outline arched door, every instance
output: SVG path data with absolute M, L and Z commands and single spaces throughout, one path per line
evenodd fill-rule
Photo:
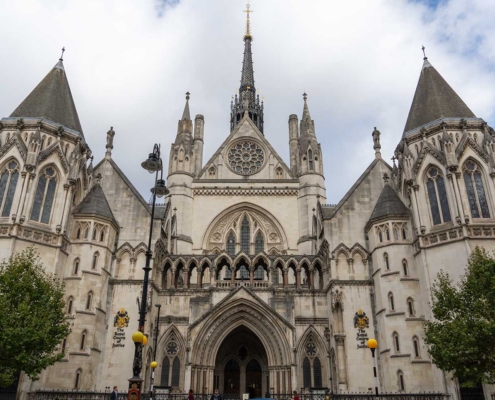
M 224 373 L 224 394 L 229 395 L 227 394 L 232 394 L 239 395 L 240 389 L 240 369 L 239 365 L 236 360 L 230 359 L 225 366 Z
M 249 393 L 250 398 L 258 398 L 263 397 L 261 388 L 262 386 L 262 368 L 260 364 L 255 358 L 249 361 L 246 367 L 246 383 L 247 387 L 246 389 L 246 393 Z

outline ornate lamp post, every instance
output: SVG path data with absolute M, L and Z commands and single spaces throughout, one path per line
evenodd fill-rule
M 367 344 L 371 351 L 373 360 L 373 371 L 374 375 L 375 391 L 375 395 L 377 396 L 379 395 L 378 390 L 377 370 L 376 365 L 375 351 L 378 346 L 378 342 L 374 339 L 373 338 L 368 340 Z
M 153 350 L 154 352 L 153 356 L 153 360 L 150 365 L 152 369 L 151 379 L 150 390 L 150 400 L 152 400 L 153 396 L 154 378 L 154 376 L 155 370 L 158 365 L 158 364 L 156 360 L 157 346 L 159 327 L 159 320 L 160 316 L 161 304 L 155 304 L 155 308 L 156 306 L 158 308 L 157 321 L 155 329 L 154 347 Z
M 148 247 L 146 253 L 146 261 L 144 269 L 144 276 L 142 294 L 140 306 L 138 330 L 132 336 L 135 346 L 135 350 L 133 364 L 133 376 L 129 381 L 128 400 L 140 400 L 140 395 L 143 381 L 140 376 L 142 368 L 142 347 L 147 341 L 144 335 L 144 329 L 146 313 L 149 275 L 152 253 L 151 249 L 155 207 L 156 197 L 162 197 L 169 193 L 163 178 L 163 164 L 160 155 L 160 146 L 155 143 L 152 154 L 150 153 L 148 159 L 141 164 L 144 169 L 151 173 L 156 173 L 154 186 L 151 190 L 152 194 L 152 205 L 148 243 Z M 160 178 L 157 177 L 160 171 Z

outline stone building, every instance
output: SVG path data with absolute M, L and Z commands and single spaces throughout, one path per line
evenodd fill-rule
M 425 57 L 403 136 L 399 137 L 393 165 L 381 158 L 379 130 L 372 132 L 374 159 L 337 205 L 327 205 L 323 164 L 324 150 L 320 146 L 305 93 L 302 114 L 288 117 L 289 166 L 268 142 L 269 132 L 264 132 L 264 110 L 255 87 L 251 49 L 252 35 L 247 27 L 240 92 L 231 103 L 230 130 L 221 146 L 208 161 L 203 160 L 206 121 L 202 115 L 190 116 L 189 94 L 170 151 L 167 182 L 170 192 L 163 206 L 157 206 L 153 221 L 153 260 L 146 327 L 149 342 L 144 351 L 143 377 L 148 388 L 156 323 L 158 327 L 156 383 L 182 391 L 192 388 L 196 392 L 219 390 L 227 394 L 241 394 L 251 387 L 259 398 L 269 391 L 282 394 L 299 388 L 324 387 L 342 391 L 367 392 L 374 386 L 370 351 L 366 349 L 366 338 L 378 338 L 378 368 L 380 391 L 435 391 L 460 396 L 458 384 L 435 367 L 427 355 L 422 338 L 422 322 L 430 317 L 430 285 L 442 267 L 457 279 L 462 273 L 471 250 L 478 245 L 495 250 L 495 133 L 482 118 L 477 118 Z M 2 259 L 33 245 L 39 250 L 45 267 L 66 283 L 67 311 L 73 322 L 73 332 L 59 345 L 65 359 L 43 372 L 38 382 L 22 378 L 19 389 L 25 392 L 41 389 L 101 390 L 114 385 L 125 388 L 130 377 L 134 347 L 130 336 L 136 327 L 151 209 L 112 158 L 114 129 L 107 131 L 106 157 L 94 166 L 90 147 L 86 142 L 61 59 L 15 111 L 0 122 L 0 255 Z M 162 304 L 159 321 L 154 304 Z M 484 387 L 487 399 L 492 388 Z

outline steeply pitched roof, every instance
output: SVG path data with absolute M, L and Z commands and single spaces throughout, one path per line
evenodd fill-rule
M 91 215 L 95 215 L 100 216 L 111 219 L 116 222 L 116 220 L 113 214 L 103 191 L 99 183 L 95 183 L 83 200 L 78 205 L 73 212 L 73 214 Z
M 390 185 L 386 184 L 383 189 L 377 202 L 370 218 L 370 222 L 378 220 L 382 218 L 394 216 L 402 216 L 409 217 L 409 212 L 407 208 L 395 192 Z
M 44 118 L 58 124 L 76 131 L 83 136 L 83 132 L 72 96 L 67 78 L 62 61 L 61 59 L 54 67 L 36 87 L 14 111 L 10 116 L 19 118 L 23 117 Z
M 404 130 L 404 134 L 411 130 L 441 118 L 455 117 L 462 118 L 475 118 L 475 115 L 438 72 L 425 57 L 421 73 L 409 114 Z

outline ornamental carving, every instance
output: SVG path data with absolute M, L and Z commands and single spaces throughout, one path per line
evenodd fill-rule
M 251 175 L 259 171 L 263 166 L 265 162 L 265 154 L 262 148 L 258 144 L 253 141 L 243 140 L 245 141 L 240 141 L 232 145 L 229 149 L 227 153 L 228 166 L 236 173 L 242 175 Z
M 129 316 L 127 310 L 126 312 L 124 308 L 121 308 L 117 313 L 114 319 L 114 327 L 121 328 L 129 327 L 128 326 L 130 317 Z

